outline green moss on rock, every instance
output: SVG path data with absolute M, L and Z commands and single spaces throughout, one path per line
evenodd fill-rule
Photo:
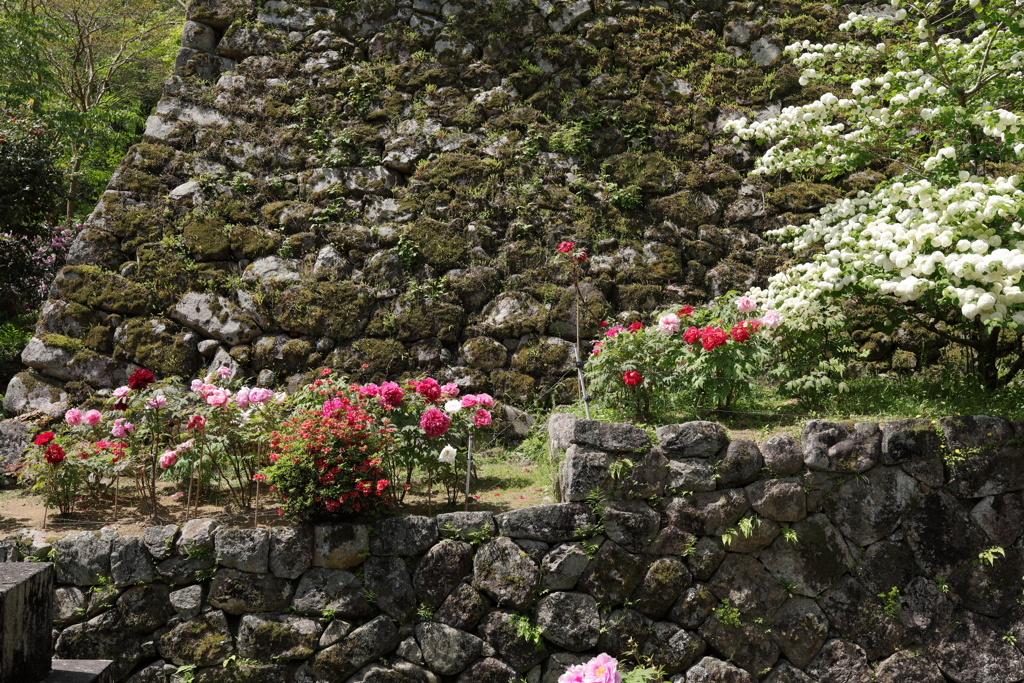
M 196 257 L 205 260 L 223 260 L 231 257 L 231 244 L 222 219 L 212 216 L 196 216 L 183 227 L 183 234 L 186 245 Z
M 47 346 L 64 350 L 75 354 L 83 348 L 83 340 L 77 339 L 63 335 L 57 334 L 48 334 L 41 337 L 41 341 Z
M 199 368 L 199 359 L 195 334 L 166 319 L 160 318 L 134 318 L 128 320 L 116 330 L 114 352 L 116 356 L 145 367 L 161 377 L 176 376 L 190 376 Z
M 399 342 L 387 339 L 366 338 L 353 343 L 352 348 L 357 352 L 360 363 L 361 376 L 377 377 L 389 376 L 404 372 L 410 368 L 410 357 L 404 345 Z M 363 363 L 369 367 L 363 368 Z
M 365 289 L 350 282 L 318 282 L 313 284 L 288 289 L 280 294 L 274 307 L 274 316 L 282 328 L 289 331 L 315 336 L 326 336 L 336 339 L 350 339 L 358 336 L 366 328 L 370 310 L 371 300 Z
M 537 383 L 534 378 L 518 372 L 505 370 L 495 370 L 490 375 L 490 380 L 493 390 L 494 396 L 503 401 L 516 405 L 526 405 L 530 403 L 537 389 Z
M 116 274 L 104 271 L 96 267 L 79 265 L 64 267 L 55 279 L 53 285 L 55 292 L 59 297 L 93 309 L 97 308 L 111 312 L 138 315 L 144 313 L 148 308 L 150 299 L 149 292 L 140 285 Z
M 797 182 L 788 184 L 771 193 L 768 198 L 771 203 L 783 210 L 798 213 L 804 213 L 817 210 L 841 197 L 841 192 L 834 186 L 808 182 Z
M 406 234 L 408 238 L 415 246 L 421 260 L 434 268 L 436 272 L 443 273 L 459 265 L 464 259 L 468 248 L 468 244 L 462 235 L 461 231 L 455 230 L 444 224 L 430 219 L 421 219 L 408 230 Z

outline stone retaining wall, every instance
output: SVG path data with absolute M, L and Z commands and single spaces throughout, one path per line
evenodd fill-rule
M 142 537 L 119 537 L 114 531 L 77 532 L 52 545 L 58 580 L 54 633 L 57 657 L 116 658 L 119 678 L 133 683 L 290 682 L 554 682 L 566 667 L 604 651 L 618 656 L 634 648 L 666 670 L 674 683 L 745 682 L 903 682 L 1009 683 L 1024 680 L 1023 530 L 1024 425 L 986 416 L 857 424 L 809 421 L 800 439 L 777 435 L 762 444 L 730 438 L 718 423 L 696 422 L 660 427 L 654 440 L 640 428 L 554 415 L 549 426 L 553 446 L 564 453 L 560 502 L 493 515 L 480 512 L 389 518 L 370 525 L 324 524 L 310 528 L 230 529 L 206 518 L 147 530 Z M 20 552 L 45 557 L 51 548 L 39 541 Z M 536 644 L 516 632 L 521 622 L 539 634 Z

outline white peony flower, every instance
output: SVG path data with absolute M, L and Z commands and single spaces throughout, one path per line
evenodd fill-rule
M 444 409 L 447 413 L 452 414 L 458 413 L 462 408 L 462 404 L 460 400 L 456 399 L 448 400 L 444 405 Z
M 456 449 L 450 445 L 446 445 L 440 452 L 438 458 L 441 463 L 450 464 L 454 464 L 456 456 Z

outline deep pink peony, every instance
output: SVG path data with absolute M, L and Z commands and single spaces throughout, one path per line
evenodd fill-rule
M 404 399 L 404 392 L 398 384 L 394 382 L 386 382 L 380 386 L 380 401 L 383 406 L 395 407 L 401 404 Z
M 437 380 L 429 377 L 416 384 L 416 390 L 428 403 L 433 403 L 439 400 L 441 396 L 442 390 Z
M 65 412 L 65 420 L 68 425 L 76 426 L 81 424 L 83 419 L 83 415 L 81 411 L 75 407 Z
M 621 675 L 617 672 L 618 661 L 614 658 L 605 653 L 602 653 L 583 665 L 583 679 L 584 683 L 621 683 Z
M 380 395 L 380 387 L 374 383 L 363 385 L 359 388 L 359 395 L 361 398 L 376 397 Z
M 637 386 L 643 382 L 643 378 L 639 372 L 634 370 L 624 372 L 623 381 L 627 386 Z
M 701 332 L 701 342 L 704 350 L 709 351 L 721 345 L 725 345 L 728 339 L 728 335 L 721 327 L 705 327 Z
M 584 683 L 584 665 L 573 665 L 568 668 L 558 679 L 557 683 Z
M 166 469 L 172 466 L 177 462 L 178 454 L 172 450 L 166 450 L 159 459 L 159 464 L 162 469 Z
M 701 338 L 701 332 L 698 328 L 690 326 L 686 331 L 683 336 L 684 341 L 689 344 L 693 344 L 699 342 Z
M 92 427 L 102 421 L 102 414 L 97 410 L 93 409 L 86 412 L 83 417 L 84 422 Z
M 491 424 L 492 420 L 491 414 L 485 408 L 479 408 L 473 415 L 473 420 L 476 427 L 481 428 Z
M 435 407 L 430 407 L 421 415 L 420 426 L 428 437 L 432 438 L 441 436 L 446 433 L 449 428 L 452 419 L 443 411 Z
M 258 403 L 262 404 L 267 402 L 271 398 L 273 397 L 273 391 L 263 388 L 254 388 L 249 393 L 249 401 L 252 403 Z
M 454 383 L 447 383 L 441 386 L 441 392 L 442 398 L 448 399 L 455 398 L 459 396 L 460 390 L 458 386 Z
M 475 395 L 469 394 L 462 397 L 461 402 L 462 407 L 467 408 L 476 406 L 478 403 L 477 396 Z
M 493 399 L 490 395 L 485 393 L 481 393 L 476 395 L 477 404 L 489 408 L 493 407 L 494 403 Z

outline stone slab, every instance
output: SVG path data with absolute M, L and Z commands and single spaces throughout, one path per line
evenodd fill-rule
M 0 683 L 25 683 L 44 679 L 50 670 L 51 646 L 51 623 L 55 576 L 53 565 L 49 563 L 0 563 Z
M 42 683 L 114 683 L 113 660 L 69 660 L 53 659 L 50 674 Z

